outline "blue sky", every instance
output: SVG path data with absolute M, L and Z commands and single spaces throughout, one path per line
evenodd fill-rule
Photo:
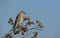
M 59 0 L 0 0 L 0 37 L 9 31 L 9 30 L 13 27 L 8 24 L 8 20 L 11 16 L 14 20 L 16 16 L 21 10 L 28 12 L 27 13 L 26 15 L 29 16 L 31 16 L 31 19 L 36 20 L 37 19 L 41 19 L 39 20 L 43 23 L 44 27 L 43 31 L 40 31 L 39 34 L 40 37 L 38 38 L 55 38 L 59 36 L 60 36 L 60 4 Z M 18 37 L 19 38 L 19 35 L 16 37 L 15 35 L 15 38 L 17 38 Z M 30 36 L 29 35 L 29 37 L 30 37 Z

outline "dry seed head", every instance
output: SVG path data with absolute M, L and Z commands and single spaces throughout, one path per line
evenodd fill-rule
M 10 18 L 8 22 L 9 23 L 12 25 L 14 24 L 14 22 L 12 18 Z

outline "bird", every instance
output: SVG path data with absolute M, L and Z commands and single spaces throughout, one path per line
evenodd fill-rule
M 14 32 L 17 27 L 22 25 L 23 21 L 23 20 L 25 17 L 26 12 L 25 11 L 21 11 L 21 12 L 17 14 L 14 25 L 13 24 Z
M 40 28 L 44 28 L 43 24 L 38 20 L 36 20 L 36 22 Z

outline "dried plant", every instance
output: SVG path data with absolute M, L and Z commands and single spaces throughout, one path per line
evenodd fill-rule
M 12 38 L 14 37 L 10 34 L 5 34 L 5 38 Z
M 12 18 L 9 18 L 9 19 L 8 23 L 12 25 L 14 24 L 14 22 Z
M 30 25 L 35 23 L 32 21 L 32 20 L 28 19 L 28 23 L 26 24 Z
M 38 38 L 37 35 L 38 37 L 38 33 L 36 31 L 34 34 L 34 38 Z
M 44 28 L 43 24 L 38 20 L 36 20 L 36 22 L 40 28 Z
M 5 36 L 4 36 L 5 38 L 13 38 L 12 33 L 13 35 L 19 34 L 21 32 L 21 35 L 24 35 L 24 33 L 28 32 L 29 30 L 33 30 L 33 29 L 40 30 L 41 29 L 35 28 L 35 27 L 28 29 L 28 26 L 34 24 L 35 25 L 34 21 L 32 21 L 30 17 L 25 16 L 26 12 L 22 11 L 18 14 L 17 15 L 15 21 L 12 18 L 9 18 L 9 21 L 8 22 L 9 24 L 13 25 L 13 28 L 9 31 L 11 33 L 5 34 Z M 39 27 L 41 28 L 44 28 L 42 24 L 39 20 L 36 20 L 36 24 L 38 24 Z M 30 38 L 39 38 L 37 37 L 38 36 L 38 32 L 35 32 L 33 37 Z M 26 23 L 25 26 L 23 26 L 24 21 L 28 21 Z M 12 32 L 11 31 L 12 31 Z

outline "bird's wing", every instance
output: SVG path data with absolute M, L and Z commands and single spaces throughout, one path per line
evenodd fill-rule
M 17 14 L 15 21 L 13 28 L 16 26 L 19 14 L 18 16 Z

